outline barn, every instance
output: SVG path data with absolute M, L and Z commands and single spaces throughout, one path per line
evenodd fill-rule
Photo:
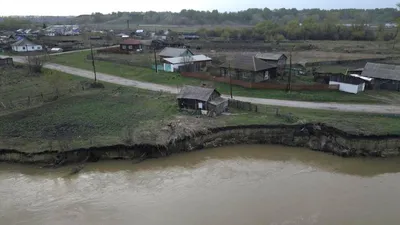
M 400 91 L 400 65 L 385 64 L 373 63 L 368 62 L 365 66 L 362 72 L 362 76 L 367 77 L 374 78 L 374 82 L 372 83 L 373 89 L 391 90 L 396 91 Z

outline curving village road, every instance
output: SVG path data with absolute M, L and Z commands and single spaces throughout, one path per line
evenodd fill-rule
M 328 103 L 284 100 L 257 98 L 237 96 L 233 96 L 234 99 L 255 104 L 290 107 L 313 109 L 318 109 L 351 112 L 376 113 L 385 114 L 400 114 L 400 105 L 387 105 L 365 104 L 352 104 L 336 103 L 332 102 Z M 175 87 L 139 81 L 123 78 L 113 75 L 102 73 L 97 73 L 97 79 L 101 81 L 125 86 L 129 86 L 154 91 L 161 91 L 174 94 L 178 93 L 179 89 Z M 93 79 L 93 72 L 91 71 L 53 63 L 48 63 L 43 67 L 50 69 L 59 71 L 73 75 Z M 24 57 L 8 56 L 13 58 L 15 62 L 25 63 Z M 64 53 L 56 53 L 59 54 L 67 54 L 71 52 L 66 52 Z M 231 97 L 226 95 L 222 96 L 226 98 Z

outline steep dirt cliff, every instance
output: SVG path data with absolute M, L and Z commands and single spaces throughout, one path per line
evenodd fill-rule
M 171 140 L 167 145 L 154 145 L 148 144 L 128 146 L 121 145 L 87 148 L 89 149 L 78 149 L 60 152 L 54 151 L 47 151 L 36 153 L 26 153 L 15 150 L 0 149 L 0 161 L 4 161 L 22 163 L 39 163 L 55 165 L 63 165 L 69 163 L 75 163 L 85 161 L 96 161 L 104 159 L 119 159 L 142 160 L 149 158 L 167 156 L 174 153 L 184 152 L 207 148 L 239 144 L 280 144 L 288 146 L 305 147 L 313 150 L 326 152 L 345 157 L 363 156 L 386 157 L 400 155 L 400 135 L 360 135 L 350 134 L 335 128 L 327 126 L 323 124 L 305 124 L 303 125 L 259 125 L 237 126 L 213 128 L 194 133 L 189 136 L 184 136 Z

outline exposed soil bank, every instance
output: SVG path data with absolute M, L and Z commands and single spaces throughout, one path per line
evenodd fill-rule
M 330 153 L 346 157 L 357 156 L 366 156 L 383 157 L 396 156 L 400 155 L 400 135 L 357 135 L 348 133 L 335 128 L 320 124 L 305 124 L 303 125 L 254 125 L 213 128 L 187 136 L 172 140 L 164 146 L 147 144 L 129 146 L 119 145 L 70 150 L 61 152 L 53 151 L 47 151 L 35 153 L 28 153 L 7 149 L 0 150 L 0 161 L 4 161 L 22 163 L 38 163 L 57 165 L 87 161 L 95 161 L 109 159 L 130 159 L 143 160 L 147 158 L 161 157 L 180 152 L 185 152 L 228 145 L 243 144 L 280 144 L 288 146 L 303 147 L 307 147 L 312 150 L 321 151 Z

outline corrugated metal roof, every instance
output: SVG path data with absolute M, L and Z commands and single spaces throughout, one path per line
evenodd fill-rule
M 278 66 L 270 64 L 264 61 L 253 56 L 243 55 L 238 55 L 233 58 L 233 60 L 226 62 L 219 67 L 237 69 L 249 71 L 256 71 L 254 72 L 261 71 L 275 68 Z
M 363 71 L 361 75 L 365 77 L 377 78 L 382 79 L 393 80 L 400 81 L 400 67 L 399 65 L 385 64 L 372 63 L 368 62 L 365 66 Z
M 178 99 L 193 99 L 203 101 L 208 101 L 210 97 L 215 90 L 215 89 L 192 86 L 186 85 L 186 87 L 185 85 L 177 96 Z
M 287 57 L 284 54 L 280 53 L 257 53 L 256 56 L 256 58 L 267 60 L 278 60 L 283 56 Z
M 189 49 L 181 48 L 177 48 L 165 47 L 159 54 L 159 56 L 166 57 L 179 57 L 186 53 L 186 51 L 190 51 L 188 52 L 192 53 Z
M 366 77 L 356 74 L 349 74 L 349 76 L 356 77 L 369 82 L 373 80 L 373 78 Z
M 212 59 L 204 55 L 195 55 L 193 56 L 187 57 L 183 57 L 165 58 L 164 60 L 172 64 L 179 64 L 183 63 L 198 62 L 207 61 L 211 61 Z

